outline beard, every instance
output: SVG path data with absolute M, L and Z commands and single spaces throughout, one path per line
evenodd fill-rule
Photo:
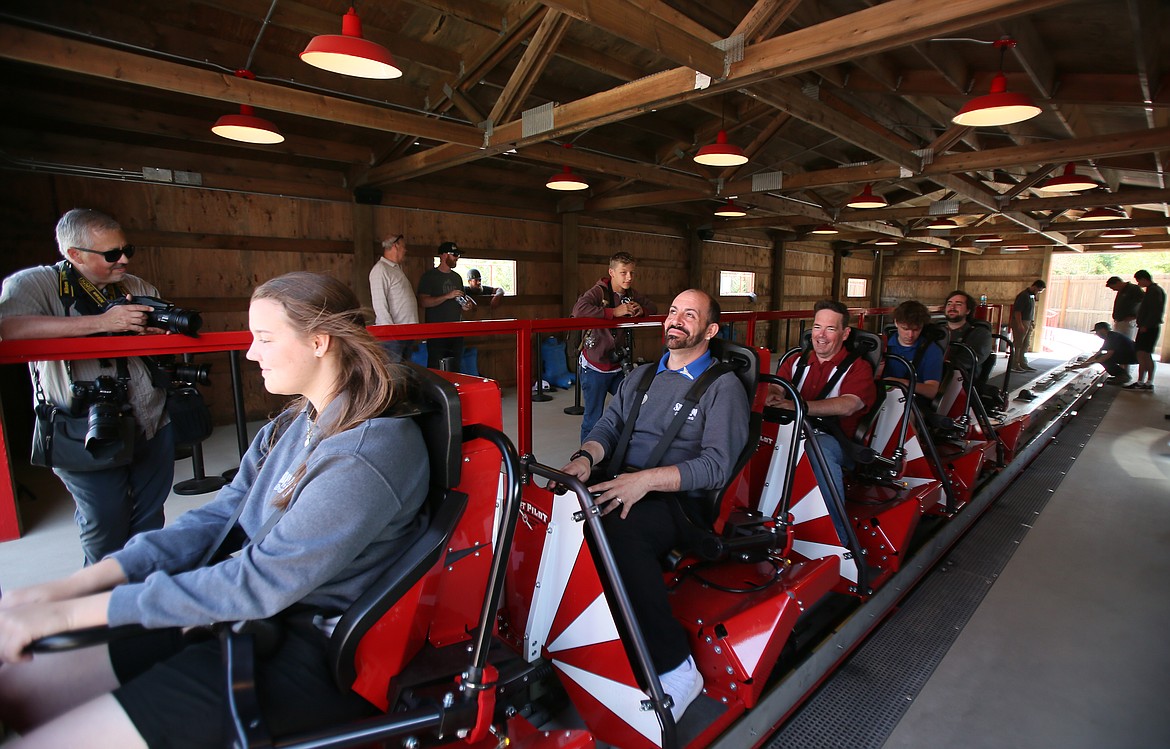
M 693 334 L 689 334 L 685 329 L 678 327 L 673 327 L 667 331 L 666 340 L 666 348 L 669 350 L 676 350 L 696 347 L 702 339 L 702 332 L 697 332 Z M 683 334 L 680 336 L 672 337 L 668 334 L 673 331 Z

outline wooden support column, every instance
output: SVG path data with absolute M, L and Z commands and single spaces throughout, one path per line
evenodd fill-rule
M 580 293 L 578 286 L 580 275 L 578 271 L 580 238 L 579 231 L 578 214 L 574 212 L 562 214 L 562 315 L 568 318 Z
M 1032 337 L 1032 351 L 1041 351 L 1044 331 L 1046 325 L 1047 297 L 1047 292 L 1039 295 L 1037 299 L 1034 322 L 1034 331 Z M 1052 261 L 1053 249 L 1051 245 L 1044 248 L 1042 269 L 1037 277 L 1048 283 L 1052 268 Z M 1029 284 L 1036 278 L 1028 278 L 1025 282 Z
M 878 307 L 882 306 L 882 292 L 884 276 L 884 259 L 885 253 L 879 251 L 875 251 L 873 270 L 873 276 L 870 291 L 870 307 Z
M 769 232 L 769 236 L 772 242 L 771 285 L 770 299 L 767 309 L 774 310 L 780 310 L 784 308 L 785 298 L 784 288 L 785 280 L 784 245 L 783 236 L 780 232 Z M 780 353 L 780 334 L 783 326 L 781 321 L 772 321 L 770 325 L 770 333 L 768 339 L 768 347 L 774 352 Z
M 958 251 L 952 250 L 951 253 L 952 257 L 951 278 L 950 288 L 955 289 L 960 288 L 961 268 L 962 253 Z
M 355 202 L 352 207 L 353 227 L 352 233 L 354 252 L 352 285 L 361 304 L 369 308 L 372 303 L 369 280 L 369 273 L 378 258 L 378 239 L 374 235 L 374 206 Z
M 704 241 L 698 236 L 698 231 L 692 227 L 686 226 L 684 230 L 688 239 L 688 255 L 687 259 L 688 277 L 688 288 L 703 288 L 703 273 L 704 269 L 703 258 Z
M 830 298 L 836 300 L 842 300 L 843 296 L 842 291 L 843 259 L 840 251 L 833 250 L 832 255 L 832 273 L 830 293 Z

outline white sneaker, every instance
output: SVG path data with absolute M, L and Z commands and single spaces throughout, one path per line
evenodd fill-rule
M 664 693 L 671 696 L 674 704 L 671 711 L 676 722 L 680 721 L 687 708 L 702 691 L 704 682 L 702 677 L 692 657 L 688 657 L 682 664 L 669 672 L 659 676 Z

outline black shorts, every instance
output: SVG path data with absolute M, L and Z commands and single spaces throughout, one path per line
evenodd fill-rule
M 202 747 L 223 746 L 226 729 L 226 694 L 220 644 L 215 636 L 193 639 L 174 630 L 161 630 L 111 643 L 108 653 L 121 686 L 112 693 L 149 747 Z M 332 677 L 327 661 L 328 638 L 307 624 L 289 627 L 279 648 L 270 657 L 259 659 L 256 665 L 257 696 L 270 734 L 277 735 L 310 730 L 377 715 L 380 711 L 355 693 L 339 691 Z
M 1134 344 L 1137 351 L 1152 353 L 1160 332 L 1160 326 L 1147 327 L 1144 331 L 1138 331 L 1135 337 Z

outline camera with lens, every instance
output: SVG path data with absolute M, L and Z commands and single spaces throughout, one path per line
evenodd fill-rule
M 634 369 L 634 363 L 632 353 L 633 344 L 632 337 L 632 331 L 625 330 L 623 331 L 615 331 L 614 336 L 614 347 L 610 355 L 612 361 L 620 366 L 624 374 L 628 375 Z
M 85 449 L 92 451 L 115 444 L 122 438 L 120 416 L 128 401 L 128 380 L 103 374 L 92 381 L 76 381 L 71 384 L 74 413 L 84 406 L 88 408 L 87 429 L 84 440 Z
M 107 304 L 106 310 L 113 306 L 129 304 L 143 305 L 151 308 L 146 317 L 146 326 L 195 337 L 202 324 L 201 314 L 197 311 L 179 308 L 171 302 L 151 296 L 144 296 L 116 299 Z
M 469 295 L 464 294 L 455 298 L 456 301 L 462 306 L 478 306 L 474 299 Z
M 153 384 L 157 387 L 167 389 L 174 388 L 191 387 L 197 385 L 210 385 L 211 364 L 196 364 L 179 360 L 173 355 L 161 355 L 150 358 L 148 365 L 152 372 Z

